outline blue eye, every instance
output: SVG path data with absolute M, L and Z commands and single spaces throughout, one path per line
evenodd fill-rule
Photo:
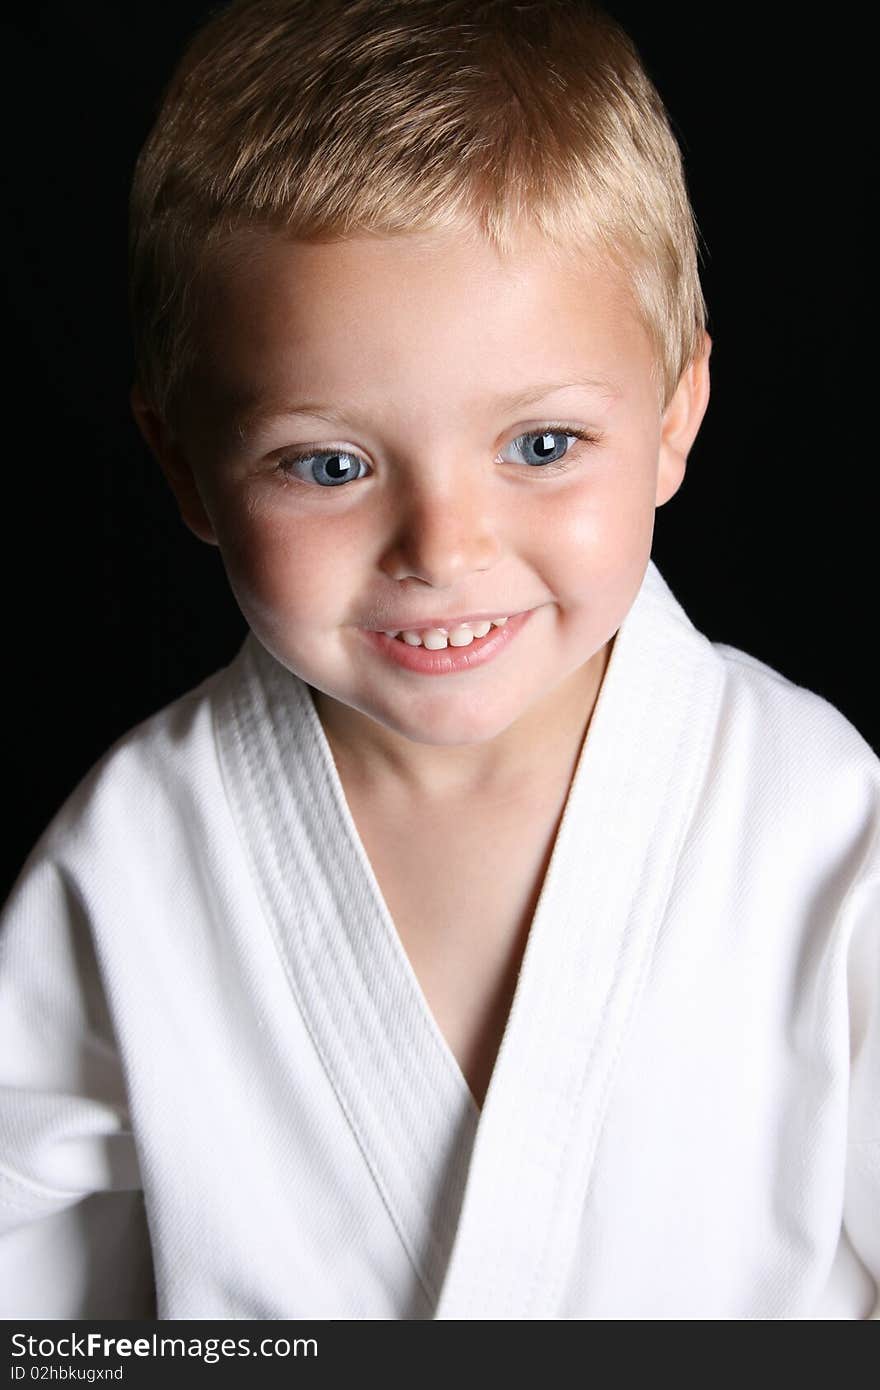
M 563 460 L 569 451 L 572 442 L 585 436 L 581 433 L 554 427 L 549 427 L 543 430 L 524 433 L 511 442 L 510 448 L 515 449 L 520 461 L 534 467 L 553 465 Z
M 323 450 L 287 457 L 279 462 L 279 468 L 283 473 L 290 474 L 306 482 L 313 482 L 324 487 L 336 487 L 363 476 L 367 470 L 366 466 L 360 458 L 350 452 L 329 450 Z
M 572 446 L 580 442 L 587 446 L 599 444 L 601 437 L 587 430 L 551 424 L 539 430 L 525 432 L 511 441 L 506 450 L 514 452 L 515 457 L 500 456 L 502 462 L 523 463 L 534 469 L 545 469 L 549 472 L 561 472 L 577 463 L 581 450 L 572 451 Z M 350 451 L 330 448 L 288 455 L 278 462 L 277 470 L 283 477 L 327 488 L 337 487 L 361 478 L 370 473 L 370 468 L 359 456 Z

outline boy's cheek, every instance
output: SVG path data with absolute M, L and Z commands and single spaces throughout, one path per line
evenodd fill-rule
M 535 566 L 558 578 L 555 587 L 562 591 L 570 586 L 591 588 L 603 578 L 612 583 L 616 576 L 624 580 L 649 552 L 653 536 L 655 510 L 652 496 L 647 488 L 625 477 L 601 484 L 587 485 L 564 498 L 565 505 L 541 509 L 531 516 L 529 549 Z
M 241 608 L 250 622 L 265 625 L 296 622 L 304 627 L 319 627 L 327 615 L 344 612 L 348 591 L 340 561 L 346 550 L 328 539 L 326 528 L 282 519 L 248 519 L 239 517 L 233 521 L 227 517 L 220 527 L 220 549 L 231 585 Z

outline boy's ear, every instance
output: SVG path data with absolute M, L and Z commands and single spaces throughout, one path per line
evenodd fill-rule
M 196 483 L 192 469 L 186 458 L 181 444 L 175 439 L 165 423 L 145 397 L 136 383 L 131 390 L 129 399 L 135 420 L 144 439 L 160 466 L 176 498 L 182 519 L 190 530 L 201 540 L 214 545 L 218 543 Z
M 687 458 L 703 419 L 708 404 L 710 392 L 709 360 L 713 341 L 705 332 L 703 351 L 691 363 L 682 375 L 675 392 L 664 413 L 662 423 L 656 501 L 656 506 L 662 505 L 676 493 L 684 478 Z

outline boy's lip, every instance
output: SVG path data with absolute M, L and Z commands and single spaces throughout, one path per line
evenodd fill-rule
M 405 670 L 421 676 L 438 676 L 469 672 L 490 663 L 515 641 L 517 635 L 527 623 L 534 609 L 528 609 L 510 616 L 510 620 L 502 625 L 493 627 L 484 637 L 462 647 L 451 646 L 438 650 L 412 645 L 390 636 L 385 629 L 365 629 L 365 639 L 384 659 Z
M 391 618 L 380 627 L 372 627 L 368 630 L 379 632 L 398 631 L 421 631 L 433 628 L 449 630 L 464 624 L 472 624 L 517 616 L 526 610 L 509 609 L 509 610 L 498 609 L 491 611 L 484 611 L 463 616 L 443 617 L 435 616 L 416 620 L 410 617 L 405 619 Z

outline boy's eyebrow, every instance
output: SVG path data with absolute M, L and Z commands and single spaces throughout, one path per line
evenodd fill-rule
M 622 392 L 617 383 L 602 377 L 579 377 L 569 381 L 539 383 L 513 394 L 499 393 L 484 398 L 485 404 L 494 409 L 520 409 L 559 391 L 576 388 L 593 390 L 611 400 Z M 333 423 L 345 423 L 357 410 L 356 404 L 341 407 L 319 402 L 301 402 L 293 404 L 268 404 L 248 410 L 237 418 L 236 428 L 242 438 L 256 426 L 274 418 L 283 418 L 300 415 L 324 419 Z
M 606 378 L 598 377 L 580 377 L 566 382 L 544 382 L 511 395 L 501 394 L 489 398 L 492 406 L 498 408 L 518 408 L 535 402 L 549 395 L 562 390 L 575 388 L 595 390 L 601 395 L 612 398 L 620 394 L 620 386 Z

